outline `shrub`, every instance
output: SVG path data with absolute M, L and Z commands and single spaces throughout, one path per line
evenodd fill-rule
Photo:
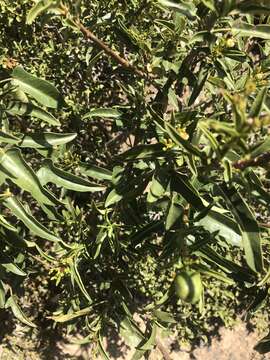
M 185 338 L 202 337 L 213 318 L 219 318 L 229 324 L 236 309 L 246 309 L 247 317 L 251 317 L 260 306 L 268 301 L 268 222 L 269 104 L 269 5 L 262 1 L 173 1 L 159 0 L 122 2 L 82 1 L 77 3 L 48 0 L 37 2 L 27 14 L 23 5 L 24 14 L 9 21 L 6 27 L 14 31 L 14 21 L 19 22 L 27 40 L 31 26 L 36 32 L 32 37 L 42 53 L 33 67 L 29 65 L 30 51 L 7 50 L 2 62 L 6 69 L 15 67 L 10 76 L 3 72 L 2 103 L 2 159 L 0 172 L 4 186 L 1 204 L 4 210 L 2 220 L 1 307 L 11 307 L 15 316 L 30 326 L 35 324 L 24 316 L 17 302 L 15 276 L 26 277 L 34 260 L 40 262 L 48 271 L 45 278 L 50 282 L 55 280 L 58 300 L 57 310 L 48 316 L 57 323 L 68 323 L 67 330 L 75 335 L 79 328 L 85 342 L 96 342 L 100 352 L 106 357 L 102 339 L 110 328 L 116 328 L 127 342 L 136 346 L 135 359 L 140 358 L 155 346 L 157 330 L 177 327 L 180 335 Z M 175 295 L 175 277 L 184 271 L 201 277 L 204 291 L 195 288 L 202 285 L 186 279 L 191 295 L 201 295 L 198 304 L 189 304 Z M 44 106 L 57 108 L 64 105 L 60 113 L 63 129 L 75 129 L 78 135 L 72 146 L 67 144 L 76 137 L 74 133 L 53 133 L 50 126 L 60 126 L 57 117 L 45 111 Z M 27 116 L 36 117 L 49 124 L 49 129 L 31 133 L 26 122 Z M 43 66 L 38 75 L 49 76 L 61 87 L 65 101 L 51 84 L 28 73 Z M 261 352 L 267 352 L 269 345 L 267 337 L 256 348 Z M 146 323 L 145 333 L 134 319 L 135 312 Z M 27 149 L 24 161 L 19 148 Z M 28 200 L 30 206 L 22 205 L 20 199 Z M 16 65 L 16 61 L 25 67 L 28 72 Z

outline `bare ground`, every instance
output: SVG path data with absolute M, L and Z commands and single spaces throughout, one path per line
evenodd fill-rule
M 248 332 L 246 328 L 245 323 L 241 322 L 232 329 L 221 328 L 218 334 L 211 339 L 211 344 L 209 347 L 205 346 L 197 347 L 192 353 L 186 349 L 182 349 L 177 346 L 177 339 L 170 337 L 161 339 L 163 346 L 168 353 L 166 359 L 164 357 L 158 348 L 153 349 L 148 358 L 149 360 L 220 360 L 270 360 L 270 354 L 261 355 L 253 350 L 254 345 L 258 342 L 260 336 L 255 332 Z M 8 343 L 0 345 L 0 359 L 3 360 L 58 360 L 73 359 L 84 360 L 101 359 L 97 357 L 91 352 L 91 346 L 85 347 L 59 342 L 53 343 L 48 347 L 46 352 L 39 352 L 33 345 L 28 343 L 23 337 L 23 332 L 20 337 L 20 331 L 16 330 Z M 116 342 L 108 343 L 106 347 L 110 355 L 110 360 L 132 360 L 133 351 L 123 345 L 123 343 L 120 339 Z

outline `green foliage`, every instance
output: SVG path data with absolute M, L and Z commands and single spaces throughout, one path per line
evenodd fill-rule
M 37 1 L 31 8 L 26 0 L 17 6 L 0 1 L 1 12 L 8 16 L 1 20 L 1 108 L 0 155 L 1 207 L 0 308 L 10 308 L 16 317 L 26 325 L 36 326 L 35 315 L 28 319 L 20 307 L 19 291 L 36 261 L 46 269 L 45 281 L 55 284 L 58 302 L 46 317 L 57 323 L 66 324 L 66 330 L 72 334 L 80 333 L 86 342 L 94 342 L 103 357 L 108 358 L 102 341 L 109 328 L 116 328 L 126 341 L 137 349 L 133 358 L 139 359 L 154 347 L 159 330 L 177 329 L 180 337 L 187 339 L 204 337 L 213 319 L 219 319 L 229 326 L 237 310 L 246 308 L 249 318 L 268 300 L 269 274 L 268 213 L 269 142 L 268 129 L 270 121 L 269 98 L 269 7 L 264 1 L 164 1 L 145 0 L 121 1 L 48 1 Z M 187 304 L 175 296 L 175 275 L 183 272 L 184 267 L 202 279 L 193 304 Z M 257 347 L 262 353 L 270 346 L 267 336 Z M 147 327 L 144 333 L 134 319 L 134 313 L 143 320 Z

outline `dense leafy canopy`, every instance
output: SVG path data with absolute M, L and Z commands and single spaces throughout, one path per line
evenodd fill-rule
M 241 303 L 251 317 L 267 298 L 269 282 L 268 208 L 269 200 L 268 186 L 270 104 L 269 100 L 270 8 L 267 1 L 214 0 L 173 1 L 161 0 L 103 1 L 71 1 L 43 0 L 30 4 L 22 0 L 20 5 L 1 0 L 0 7 L 2 14 L 8 14 L 1 22 L 1 123 L 0 178 L 1 184 L 0 247 L 0 308 L 10 308 L 19 321 L 36 328 L 35 314 L 28 318 L 20 307 L 19 290 L 33 273 L 33 264 L 40 263 L 46 271 L 46 280 L 54 284 L 59 299 L 53 310 L 43 316 L 57 323 L 67 323 L 68 332 L 76 335 L 79 330 L 85 342 L 95 341 L 100 352 L 106 358 L 103 339 L 110 327 L 116 328 L 127 342 L 137 347 L 133 359 L 138 359 L 154 347 L 158 331 L 178 327 L 179 334 L 193 329 L 193 336 L 203 336 L 204 329 L 199 320 L 210 316 L 225 318 L 224 298 L 232 296 L 236 307 Z M 194 304 L 185 304 L 175 294 L 175 276 L 184 269 L 200 278 Z M 133 317 L 134 312 L 147 324 L 145 334 L 138 326 Z M 270 340 L 266 337 L 257 349 L 268 349 Z M 197 325 L 197 330 L 188 322 L 189 314 Z M 220 300 L 218 306 L 212 304 L 216 294 Z M 10 45 L 4 44 L 8 37 Z M 40 276 L 40 269 L 34 273 Z

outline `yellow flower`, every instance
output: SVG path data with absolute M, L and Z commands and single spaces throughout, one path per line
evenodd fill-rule
M 233 48 L 235 45 L 235 40 L 232 38 L 228 38 L 230 39 L 227 39 L 226 43 L 226 47 L 231 48 Z
M 189 136 L 187 132 L 186 133 L 186 128 L 182 128 L 178 127 L 177 130 L 177 131 L 181 138 L 185 139 L 183 140 L 188 140 L 189 138 Z
M 248 95 L 252 93 L 256 90 L 256 83 L 254 81 L 250 80 L 248 80 L 245 86 L 245 93 Z
M 161 142 L 163 142 L 165 146 L 164 146 L 163 150 L 165 151 L 174 147 L 174 145 L 175 145 L 171 139 L 165 139 Z

